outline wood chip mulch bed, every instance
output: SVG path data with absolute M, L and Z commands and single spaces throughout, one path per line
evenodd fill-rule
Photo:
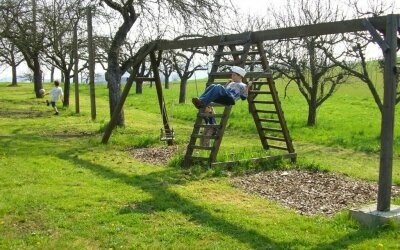
M 235 186 L 244 190 L 249 193 L 257 194 L 267 199 L 275 201 L 284 206 L 296 210 L 299 214 L 310 215 L 318 215 L 316 214 L 331 216 L 344 209 L 366 205 L 377 201 L 378 184 L 360 180 L 356 180 L 342 174 L 322 172 L 304 171 L 295 170 L 285 171 L 281 170 L 279 171 L 270 171 L 232 178 L 231 183 Z M 134 158 L 147 163 L 160 165 L 167 164 L 170 159 L 179 151 L 177 146 L 170 146 L 159 148 L 132 148 L 128 150 Z M 400 186 L 393 186 L 392 191 L 392 196 L 396 197 L 400 196 Z
M 346 208 L 357 207 L 375 202 L 378 188 L 377 184 L 353 179 L 341 174 L 292 170 L 290 171 L 271 171 L 258 173 L 251 175 L 238 177 L 234 177 L 231 181 L 234 186 L 244 189 L 246 192 L 258 194 L 265 198 L 273 200 L 284 206 L 296 210 L 299 214 L 312 215 L 320 214 L 327 215 L 333 215 L 339 211 Z M 393 186 L 392 191 L 392 197 L 400 196 L 400 186 Z
M 176 146 L 167 146 L 169 147 L 155 148 L 131 148 L 128 150 L 131 155 L 136 159 L 147 163 L 159 165 L 167 164 L 168 162 L 172 157 L 178 151 L 178 147 Z

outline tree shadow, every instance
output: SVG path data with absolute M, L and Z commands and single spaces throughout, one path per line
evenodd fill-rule
M 152 213 L 156 211 L 165 211 L 171 209 L 186 215 L 190 221 L 212 228 L 219 232 L 236 239 L 254 249 L 292 249 L 294 245 L 306 247 L 312 249 L 344 249 L 352 245 L 375 237 L 382 231 L 365 228 L 359 228 L 357 231 L 347 234 L 341 238 L 328 243 L 320 244 L 316 246 L 311 246 L 304 242 L 298 239 L 291 241 L 276 241 L 252 229 L 247 229 L 214 215 L 200 206 L 185 198 L 168 188 L 172 185 L 185 183 L 180 173 L 174 169 L 167 169 L 163 171 L 151 173 L 147 175 L 135 176 L 130 176 L 126 174 L 117 172 L 100 164 L 93 163 L 74 157 L 72 153 L 66 152 L 58 155 L 59 158 L 91 171 L 102 178 L 116 180 L 141 189 L 151 195 L 152 199 L 137 203 L 133 203 L 120 208 L 119 214 L 138 213 Z
M 157 211 L 164 211 L 172 209 L 185 215 L 190 218 L 189 221 L 213 228 L 217 231 L 230 236 L 250 246 L 257 249 L 261 248 L 266 249 L 287 248 L 291 245 L 287 243 L 279 243 L 274 241 L 254 230 L 244 228 L 227 221 L 212 214 L 200 206 L 185 198 L 173 191 L 169 190 L 169 186 L 176 184 L 181 184 L 185 181 L 181 180 L 176 170 L 170 169 L 141 176 L 131 176 L 121 173 L 119 173 L 99 164 L 92 163 L 81 159 L 72 157 L 69 153 L 65 153 L 58 156 L 61 159 L 69 161 L 79 166 L 90 170 L 100 176 L 106 179 L 118 180 L 126 184 L 137 187 L 150 194 L 152 198 L 146 201 L 129 205 L 124 207 L 119 210 L 119 214 L 134 213 L 151 213 Z

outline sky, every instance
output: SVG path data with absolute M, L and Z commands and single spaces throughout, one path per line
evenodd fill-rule
M 285 0 L 230 0 L 233 4 L 236 9 L 241 13 L 245 14 L 249 13 L 253 13 L 257 15 L 267 16 L 269 15 L 268 8 L 278 9 L 276 10 L 283 8 L 283 4 L 285 3 Z M 373 58 L 380 57 L 382 54 L 377 46 L 372 46 L 368 53 L 369 57 Z M 11 77 L 10 68 L 0 67 L 0 81 L 5 78 Z M 388 3 L 394 3 L 394 13 L 400 13 L 400 0 L 382 0 L 383 2 Z M 366 7 L 369 3 L 373 3 L 380 0 L 357 0 L 358 5 Z M 29 72 L 29 70 L 26 65 L 22 65 L 18 67 L 19 76 L 24 73 Z M 334 2 L 341 2 L 344 7 L 342 8 L 349 8 L 345 5 L 353 0 L 331 0 Z M 49 72 L 45 72 L 45 78 L 49 77 Z M 56 72 L 56 77 L 59 78 L 59 73 Z M 292 0 L 297 1 L 299 0 Z

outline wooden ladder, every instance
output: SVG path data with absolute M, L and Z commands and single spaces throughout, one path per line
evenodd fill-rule
M 262 43 L 257 43 L 255 46 L 256 50 L 248 53 L 256 53 L 261 56 L 257 62 L 263 69 L 263 73 L 255 72 L 248 72 L 247 76 L 254 78 L 256 78 L 250 91 L 248 96 L 249 110 L 253 117 L 262 145 L 264 149 L 275 149 L 287 151 L 288 155 L 285 155 L 295 161 L 296 157 L 295 152 L 281 105 L 269 65 Z M 249 63 L 253 63 L 256 61 L 250 61 Z
M 295 156 L 293 147 L 286 124 L 271 73 L 266 73 L 269 69 L 268 64 L 262 44 L 256 44 L 257 50 L 250 51 L 252 46 L 251 37 L 251 33 L 246 33 L 241 40 L 229 40 L 222 36 L 216 52 L 206 86 L 213 84 L 225 84 L 231 76 L 231 72 L 226 70 L 228 67 L 237 65 L 243 67 L 247 66 L 251 69 L 256 68 L 257 65 L 261 65 L 261 72 L 249 71 L 245 77 L 258 78 L 254 83 L 253 87 L 249 93 L 249 110 L 252 115 L 264 149 L 274 148 L 287 150 L 290 156 Z M 213 114 L 205 113 L 205 109 L 199 109 L 184 159 L 184 167 L 188 167 L 197 162 L 205 162 L 209 165 L 215 165 L 216 159 L 228 121 L 232 106 L 224 106 L 224 111 L 220 114 Z M 209 125 L 204 123 L 204 118 L 211 116 L 220 120 L 214 125 Z M 286 146 L 268 144 L 268 140 L 274 140 L 287 142 Z M 205 146 L 198 143 L 202 139 L 210 140 L 210 144 Z M 214 129 L 215 133 L 211 135 L 202 132 L 210 128 Z M 263 109 L 258 105 L 269 105 L 272 104 L 273 109 Z M 261 115 L 263 113 L 271 115 L 276 114 L 277 117 L 265 118 Z M 279 128 L 272 126 L 265 126 L 265 122 L 274 124 L 280 124 Z M 271 131 L 275 134 L 279 132 L 284 136 L 270 135 Z M 267 91 L 262 89 L 263 85 L 270 87 Z M 264 96 L 269 96 L 271 100 L 264 100 Z M 258 59 L 255 61 L 256 55 L 260 55 Z M 265 81 L 259 80 L 266 77 Z

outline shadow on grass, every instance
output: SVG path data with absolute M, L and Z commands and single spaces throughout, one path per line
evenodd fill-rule
M 59 155 L 59 158 L 69 161 L 79 166 L 90 170 L 102 177 L 108 179 L 116 179 L 124 183 L 140 188 L 151 195 L 152 199 L 134 205 L 129 207 L 125 207 L 120 209 L 119 213 L 124 214 L 131 212 L 135 212 L 148 213 L 156 211 L 164 211 L 168 209 L 172 209 L 189 217 L 191 221 L 209 227 L 213 228 L 217 231 L 230 236 L 242 242 L 247 244 L 253 248 L 287 248 L 291 244 L 281 243 L 277 243 L 253 230 L 246 229 L 213 215 L 200 206 L 195 204 L 190 200 L 183 197 L 177 193 L 168 189 L 171 184 L 182 183 L 176 170 L 171 169 L 142 176 L 131 176 L 117 172 L 98 164 L 93 163 L 73 157 L 67 153 Z
M 178 171 L 174 169 L 169 169 L 162 171 L 141 176 L 130 176 L 126 174 L 117 172 L 102 165 L 93 163 L 73 157 L 71 153 L 66 152 L 57 156 L 64 160 L 69 161 L 76 165 L 90 170 L 99 176 L 108 179 L 118 180 L 126 184 L 140 188 L 151 195 L 152 199 L 139 203 L 132 204 L 124 207 L 119 210 L 120 214 L 134 213 L 138 212 L 143 213 L 151 213 L 155 211 L 164 211 L 168 209 L 172 209 L 189 217 L 191 221 L 214 229 L 219 232 L 236 239 L 241 242 L 248 244 L 251 248 L 260 249 L 288 249 L 294 246 L 301 246 L 313 249 L 343 249 L 377 236 L 383 230 L 373 230 L 365 228 L 360 228 L 354 232 L 347 234 L 343 237 L 329 243 L 325 243 L 315 246 L 311 246 L 304 242 L 298 239 L 288 242 L 277 242 L 260 233 L 255 230 L 247 229 L 211 214 L 203 208 L 173 191 L 169 190 L 169 186 L 175 184 L 182 184 L 182 174 Z

